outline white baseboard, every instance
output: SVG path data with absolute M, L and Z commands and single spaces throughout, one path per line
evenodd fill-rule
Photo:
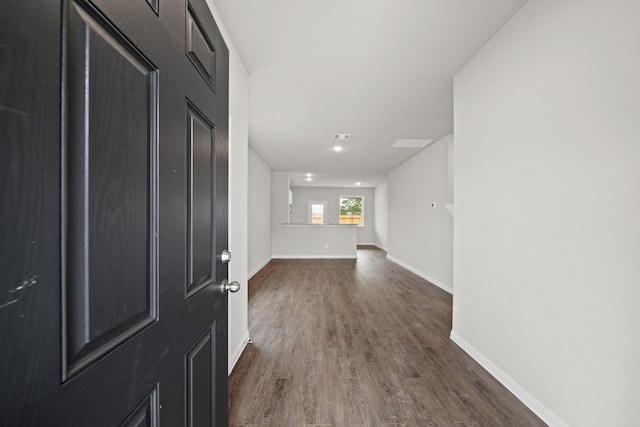
M 272 258 L 275 259 L 357 259 L 357 255 L 273 255 Z
M 569 425 L 529 393 L 512 378 L 458 334 L 452 330 L 449 337 L 463 350 L 476 361 L 501 383 L 525 405 L 551 427 L 569 427 Z
M 272 258 L 270 257 L 269 257 L 255 269 L 251 272 L 249 274 L 247 280 L 249 280 L 250 279 L 262 269 L 270 262 Z
M 240 357 L 247 345 L 250 339 L 250 335 L 248 330 L 247 330 L 240 343 L 238 346 L 229 358 L 228 363 L 228 374 L 230 374 L 238 361 Z
M 425 274 L 403 262 L 394 258 L 387 253 L 387 259 L 397 264 L 419 276 L 442 289 L 450 294 L 453 294 L 453 288 Z

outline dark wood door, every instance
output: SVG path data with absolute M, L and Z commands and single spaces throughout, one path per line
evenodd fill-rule
M 218 285 L 228 274 L 218 255 L 227 247 L 228 51 L 204 0 L 53 0 L 45 2 L 4 0 L 0 17 L 0 188 L 3 194 L 0 221 L 0 426 L 227 426 L 227 299 Z

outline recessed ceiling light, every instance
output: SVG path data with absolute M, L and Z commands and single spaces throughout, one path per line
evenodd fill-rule
M 427 146 L 435 140 L 432 139 L 397 139 L 391 146 L 391 148 L 423 148 Z
M 306 181 L 310 182 L 308 181 L 312 181 L 312 178 L 311 177 L 307 177 L 306 180 Z
M 311 177 L 314 176 L 310 173 L 306 173 L 306 177 Z
M 341 147 L 343 146 L 337 145 L 333 147 L 333 150 L 337 152 L 343 151 L 342 150 L 343 148 Z
M 356 185 L 359 186 L 361 185 L 361 182 L 357 182 Z

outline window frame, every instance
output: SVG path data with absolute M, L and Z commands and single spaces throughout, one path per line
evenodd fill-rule
M 326 225 L 328 216 L 328 200 L 308 200 L 308 204 L 307 223 L 311 225 Z M 323 223 L 321 224 L 313 223 L 313 219 L 312 207 L 315 205 L 323 205 Z
M 365 195 L 340 195 L 338 201 L 338 224 L 343 225 L 355 225 L 358 227 L 365 227 Z M 343 224 L 340 212 L 341 209 L 342 199 L 347 199 L 350 198 L 357 198 L 361 199 L 361 204 L 362 208 L 360 218 L 361 216 L 360 224 Z

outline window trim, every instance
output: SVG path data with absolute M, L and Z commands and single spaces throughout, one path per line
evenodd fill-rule
M 328 216 L 328 200 L 308 200 L 308 204 L 307 223 L 311 225 L 326 225 Z M 323 224 L 314 224 L 312 221 L 312 205 L 323 205 Z
M 355 225 L 358 227 L 364 227 L 365 225 L 365 196 L 363 195 L 340 195 L 338 199 L 338 224 L 343 225 Z M 362 201 L 361 223 L 359 224 L 343 224 L 339 221 L 341 221 L 340 214 L 341 204 L 341 200 L 345 198 L 360 198 Z

